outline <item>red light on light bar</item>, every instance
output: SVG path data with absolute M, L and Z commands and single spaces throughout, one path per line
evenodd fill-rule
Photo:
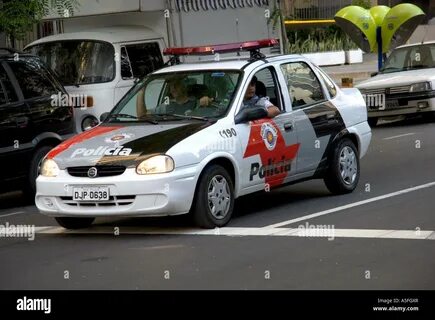
M 225 53 L 241 51 L 250 51 L 273 46 L 278 44 L 278 41 L 275 39 L 265 39 L 261 40 L 257 40 L 244 42 L 224 44 L 212 45 L 193 47 L 178 47 L 168 48 L 164 50 L 163 55 L 211 55 L 217 53 Z

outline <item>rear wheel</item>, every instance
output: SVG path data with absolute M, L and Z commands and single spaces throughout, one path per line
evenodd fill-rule
M 203 228 L 208 228 L 221 227 L 227 224 L 231 218 L 234 205 L 234 189 L 232 180 L 226 169 L 219 165 L 212 165 L 206 168 L 205 168 L 199 180 L 196 193 L 192 207 L 192 212 L 195 224 Z
M 324 179 L 325 184 L 329 190 L 331 192 L 335 194 L 343 194 L 352 192 L 358 184 L 360 172 L 359 159 L 359 154 L 354 144 L 350 139 L 344 138 L 335 145 L 331 155 L 330 164 Z
M 55 219 L 59 225 L 67 229 L 79 229 L 89 227 L 94 222 L 95 218 L 92 217 L 88 218 L 64 217 L 56 217 Z

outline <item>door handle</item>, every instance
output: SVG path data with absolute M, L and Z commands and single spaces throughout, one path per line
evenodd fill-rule
M 293 123 L 291 122 L 287 122 L 289 123 L 285 123 L 284 126 L 284 130 L 287 131 L 292 131 L 293 129 Z
M 29 118 L 27 117 L 18 117 L 16 118 L 15 119 L 16 125 L 18 128 L 22 128 L 27 126 L 29 121 Z

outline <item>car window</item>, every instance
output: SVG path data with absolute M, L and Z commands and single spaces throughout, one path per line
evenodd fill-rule
M 145 43 L 128 45 L 124 46 L 126 59 L 124 62 L 125 65 L 130 64 L 132 73 L 134 78 L 141 78 L 163 66 L 163 61 L 161 52 L 159 46 L 157 42 L 153 42 L 149 43 Z M 127 71 L 127 67 L 125 67 L 125 72 L 122 78 L 131 78 Z M 121 53 L 121 60 L 122 58 L 122 51 Z
M 133 73 L 132 71 L 130 62 L 127 51 L 125 47 L 121 47 L 121 75 L 122 79 L 129 79 L 133 78 Z
M 291 62 L 293 63 L 282 64 L 281 69 L 286 80 L 292 104 L 293 109 L 299 109 L 317 102 L 325 100 L 325 98 L 319 80 L 309 66 L 303 62 Z
M 217 118 L 223 117 L 227 112 L 232 103 L 241 78 L 241 72 L 238 70 L 195 70 L 176 73 L 155 74 L 145 77 L 142 81 L 138 82 L 130 92 L 126 94 L 112 111 L 112 114 L 122 114 L 118 117 L 112 117 L 110 121 L 137 121 L 133 119 L 137 117 L 139 121 L 146 116 L 153 117 L 176 115 L 195 116 Z M 212 101 L 210 106 L 206 107 L 200 107 L 201 100 L 208 97 Z M 159 117 L 160 121 L 164 121 Z
M 115 55 L 114 46 L 108 42 L 85 40 L 66 40 L 64 41 L 57 41 L 38 44 L 26 49 L 26 52 L 29 52 L 40 57 L 43 62 L 53 70 L 58 77 L 63 86 L 111 82 L 115 76 Z
M 0 104 L 3 104 L 9 102 L 14 102 L 18 101 L 18 97 L 17 96 L 14 88 L 9 78 L 9 77 L 3 67 L 0 64 Z
M 256 91 L 256 95 L 260 97 L 268 97 L 270 102 L 274 105 L 280 108 L 280 102 L 279 95 L 272 71 L 270 68 L 265 68 L 255 73 L 255 77 L 257 77 Z
M 50 96 L 54 94 L 58 94 L 61 90 L 51 79 L 47 71 L 43 68 L 34 60 L 29 60 L 27 61 L 22 60 L 18 61 L 11 61 L 8 63 L 14 74 L 19 84 L 25 99 L 29 99 L 39 97 Z
M 318 73 L 323 81 L 328 91 L 331 98 L 333 98 L 336 96 L 337 90 L 335 83 L 319 68 L 316 68 Z

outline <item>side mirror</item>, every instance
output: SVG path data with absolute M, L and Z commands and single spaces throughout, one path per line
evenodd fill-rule
M 100 115 L 100 122 L 104 122 L 106 120 L 110 113 L 108 112 L 104 112 L 104 113 Z
M 266 110 L 262 107 L 246 107 L 248 108 L 243 108 L 235 117 L 235 124 L 237 124 L 260 119 L 267 117 L 268 114 Z
M 374 72 L 369 75 L 372 77 L 373 77 L 377 75 L 378 75 L 379 72 Z

